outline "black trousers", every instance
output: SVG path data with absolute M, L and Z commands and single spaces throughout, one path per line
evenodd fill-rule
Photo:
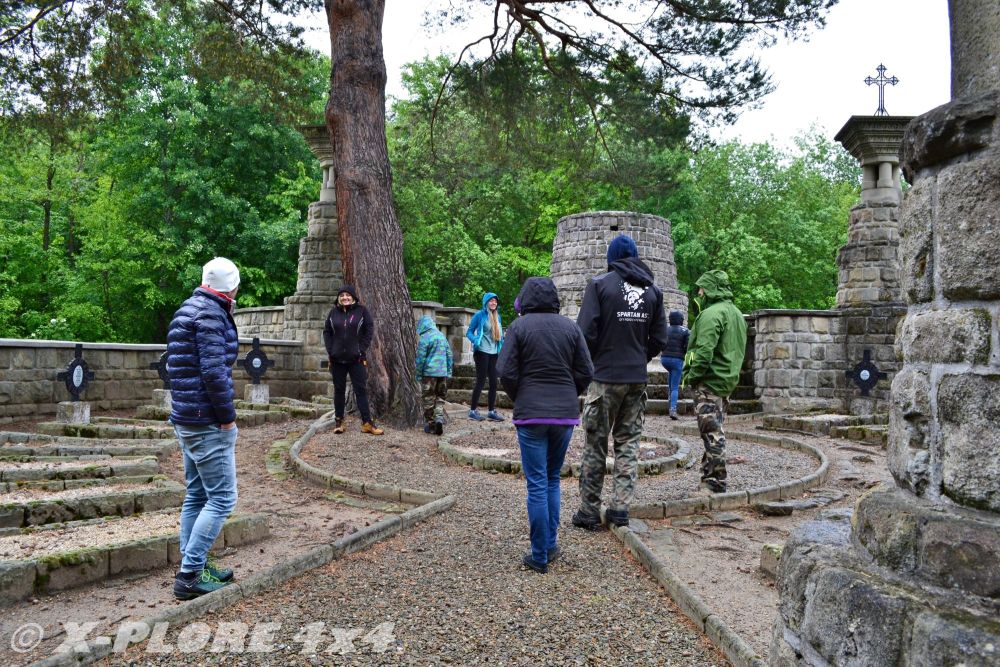
M 357 406 L 363 422 L 372 422 L 367 393 L 367 367 L 363 364 L 358 362 L 346 364 L 335 362 L 330 365 L 330 370 L 334 386 L 334 405 L 336 417 L 342 419 L 345 413 L 347 376 L 350 376 Z
M 488 410 L 493 412 L 496 408 L 497 386 L 498 381 L 497 366 L 498 354 L 488 354 L 478 350 L 473 353 L 476 370 L 476 380 L 471 398 L 471 409 L 478 409 L 480 396 L 487 379 L 489 380 L 488 397 Z

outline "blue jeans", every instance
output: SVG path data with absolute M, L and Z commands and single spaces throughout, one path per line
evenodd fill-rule
M 662 356 L 661 363 L 669 375 L 669 405 L 671 411 L 675 411 L 677 406 L 679 387 L 684 364 L 684 359 L 674 357 Z
M 182 560 L 180 570 L 186 572 L 199 572 L 204 568 L 209 550 L 221 531 L 223 524 L 235 507 L 238 499 L 236 476 L 235 447 L 238 429 L 222 430 L 218 425 L 200 426 L 173 425 L 179 441 L 184 465 L 186 492 L 180 515 L 180 549 Z
M 529 522 L 532 560 L 545 565 L 548 561 L 548 551 L 556 547 L 560 508 L 560 473 L 573 431 L 573 426 L 545 425 L 516 426 L 521 454 L 521 459 L 527 487 L 527 509 Z

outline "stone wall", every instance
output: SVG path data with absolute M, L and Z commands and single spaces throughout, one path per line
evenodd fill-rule
M 240 334 L 246 336 L 276 339 L 284 339 L 285 320 L 285 306 L 272 306 L 268 307 L 244 308 L 234 311 L 234 319 Z
M 639 250 L 639 256 L 652 270 L 656 283 L 663 292 L 666 311 L 677 310 L 687 315 L 688 298 L 685 293 L 677 289 L 676 266 L 674 260 L 674 249 L 669 221 L 657 216 L 627 212 L 591 212 L 567 216 L 559 220 L 552 255 L 551 276 L 558 290 L 561 302 L 561 313 L 575 320 L 587 285 L 590 279 L 607 271 L 607 248 L 612 239 L 621 234 L 627 234 L 635 240 Z
M 0 339 L 0 423 L 54 415 L 59 402 L 71 399 L 64 383 L 56 378 L 74 356 L 75 342 Z M 151 345 L 84 343 L 82 356 L 95 377 L 81 398 L 100 410 L 131 409 L 151 402 L 153 390 L 163 387 L 156 372 L 149 365 L 157 362 L 165 349 L 165 345 Z M 272 396 L 287 396 L 306 400 L 315 394 L 330 394 L 329 376 L 324 372 L 310 373 L 302 370 L 302 344 L 295 341 L 261 340 L 261 347 L 267 356 L 277 363 L 265 375 Z M 241 398 L 249 378 L 241 366 L 237 365 L 234 370 L 237 398 Z M 241 337 L 240 360 L 249 352 L 251 339 Z

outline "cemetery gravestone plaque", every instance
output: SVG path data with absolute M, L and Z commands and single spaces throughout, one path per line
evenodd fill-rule
M 251 346 L 251 350 L 243 360 L 242 365 L 251 378 L 251 384 L 246 386 L 245 398 L 253 404 L 269 404 L 269 390 L 267 384 L 261 384 L 261 379 L 269 368 L 275 365 L 274 361 L 268 359 L 266 355 L 260 348 L 259 337 L 253 337 Z
M 86 424 L 90 422 L 90 403 L 80 401 L 80 395 L 94 378 L 95 374 L 91 371 L 82 356 L 83 344 L 75 344 L 74 357 L 67 366 L 66 370 L 57 374 L 57 379 L 63 381 L 73 400 L 60 402 L 57 406 L 57 421 L 74 424 Z
M 877 385 L 878 381 L 887 378 L 887 374 L 879 370 L 877 366 L 871 361 L 871 350 L 866 348 L 863 352 L 863 360 L 859 363 L 853 369 L 846 372 L 847 377 L 853 381 L 860 388 L 862 396 L 868 396 L 870 391 Z

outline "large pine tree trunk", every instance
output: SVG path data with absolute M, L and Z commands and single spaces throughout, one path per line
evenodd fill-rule
M 385 93 L 386 73 L 382 49 L 382 23 L 385 0 L 326 0 L 325 5 L 330 30 L 332 67 L 330 97 L 326 109 L 326 121 L 333 141 L 336 197 L 345 279 L 358 289 L 361 302 L 372 312 L 377 333 L 368 354 L 369 392 L 373 414 L 409 425 L 417 424 L 420 412 L 417 388 L 414 378 L 415 348 L 417 340 L 403 264 L 402 232 L 393 205 L 385 125 Z

